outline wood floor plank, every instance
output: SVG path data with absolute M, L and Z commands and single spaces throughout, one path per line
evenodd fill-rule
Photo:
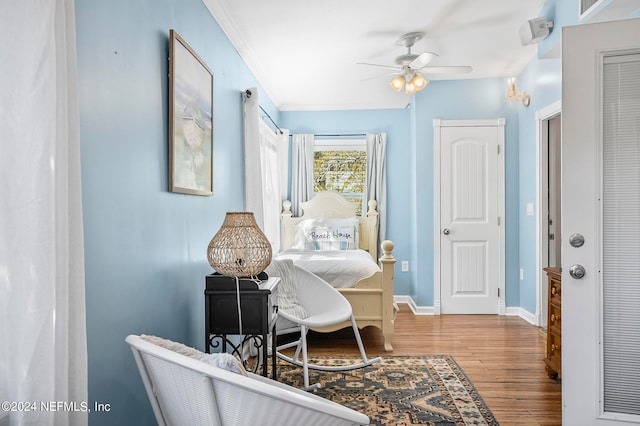
M 457 315 L 415 316 L 406 305 L 401 305 L 395 324 L 395 333 L 393 341 L 394 355 L 412 355 L 441 354 L 452 355 L 474 385 L 497 419 L 501 426 L 518 425 L 561 425 L 561 382 L 547 377 L 544 366 L 545 336 L 539 329 L 519 317 L 486 315 Z M 309 340 L 309 353 L 321 355 L 358 354 L 352 330 L 346 329 L 329 334 L 311 333 Z M 372 327 L 368 327 L 360 332 L 369 357 L 386 355 L 380 331 Z

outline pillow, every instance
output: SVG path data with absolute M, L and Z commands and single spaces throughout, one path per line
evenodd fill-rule
M 247 374 L 241 362 L 232 355 L 227 353 L 218 353 L 208 354 L 182 344 L 166 339 L 155 336 L 147 335 L 140 335 L 141 339 L 174 352 L 206 363 L 213 366 L 229 371 L 247 376 Z
M 352 218 L 342 219 L 335 218 L 331 219 L 309 219 L 302 221 L 296 225 L 295 244 L 293 248 L 308 250 L 351 250 L 358 249 L 359 233 L 359 220 L 356 216 Z
M 269 266 L 264 270 L 269 276 L 280 277 L 281 280 L 277 288 L 278 298 L 278 310 L 284 312 L 297 318 L 304 319 L 308 317 L 308 314 L 304 307 L 300 305 L 297 294 L 297 289 L 295 279 L 295 268 L 292 259 L 273 259 Z

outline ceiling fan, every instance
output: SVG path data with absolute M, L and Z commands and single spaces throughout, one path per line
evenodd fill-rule
M 387 75 L 393 75 L 398 74 L 390 83 L 391 88 L 398 93 L 404 86 L 406 94 L 412 94 L 425 88 L 428 82 L 421 74 L 421 72 L 428 74 L 443 73 L 468 73 L 473 69 L 469 66 L 427 66 L 438 55 L 432 52 L 425 52 L 420 54 L 412 53 L 411 49 L 417 41 L 423 38 L 425 34 L 422 32 L 411 32 L 401 36 L 395 44 L 407 47 L 407 53 L 394 58 L 396 66 L 392 66 L 368 63 L 357 63 L 359 64 L 387 68 L 396 71 Z

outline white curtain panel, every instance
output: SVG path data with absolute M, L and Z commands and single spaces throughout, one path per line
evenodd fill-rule
M 0 401 L 28 402 L 64 401 L 82 406 L 87 403 L 87 370 L 80 158 L 75 41 L 74 0 L 56 0 L 46 1 L 24 0 L 4 2 L 0 14 L 0 26 L 4 37 L 0 49 L 0 172 L 0 334 Z M 87 424 L 87 413 L 66 410 L 47 411 L 38 406 L 36 410 L 0 410 L 0 425 L 41 424 L 72 425 Z
M 281 129 L 281 133 L 277 134 L 278 143 L 277 148 L 279 164 L 280 199 L 279 212 L 282 208 L 282 202 L 289 199 L 288 197 L 289 183 L 289 146 L 290 134 L 288 129 Z
M 249 212 L 253 212 L 257 223 L 260 228 L 264 230 L 264 225 L 262 185 L 262 178 L 263 174 L 260 156 L 260 122 L 259 98 L 257 88 L 253 87 L 243 92 L 244 153 L 245 173 L 245 210 Z
M 387 138 L 384 132 L 379 134 L 366 134 L 367 154 L 367 173 L 365 187 L 365 192 L 366 196 L 364 201 L 363 212 L 367 211 L 367 204 L 369 200 L 376 200 L 379 216 L 379 228 L 378 239 L 380 242 L 386 239 L 386 201 L 387 197 L 386 184 L 386 148 Z
M 301 203 L 306 201 L 313 197 L 313 175 L 314 153 L 314 134 L 294 134 L 292 138 L 291 159 L 291 174 L 291 193 L 292 211 L 294 216 L 299 216 L 302 214 Z
M 280 215 L 282 202 L 286 197 L 286 182 L 288 162 L 288 131 L 280 131 L 276 132 L 267 125 L 260 115 L 260 106 L 258 100 L 258 93 L 256 88 L 251 88 L 243 93 L 244 123 L 245 181 L 245 206 L 247 211 L 254 212 L 257 224 L 263 231 L 271 243 L 274 253 L 278 253 L 280 246 Z
M 262 183 L 263 211 L 264 225 L 262 229 L 269 240 L 271 242 L 273 253 L 277 253 L 280 249 L 280 214 L 282 202 L 280 192 L 281 188 L 280 183 L 280 161 L 278 157 L 278 144 L 280 140 L 275 132 L 262 120 L 259 122 L 260 134 L 260 154 L 262 166 Z

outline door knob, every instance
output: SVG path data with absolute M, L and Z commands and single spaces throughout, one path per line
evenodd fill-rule
M 450 234 L 450 230 L 448 228 L 444 228 L 442 232 L 443 232 L 444 235 L 448 235 Z
M 586 273 L 586 272 L 585 268 L 581 265 L 577 264 L 573 264 L 569 269 L 570 276 L 575 279 L 580 279 L 584 277 Z

